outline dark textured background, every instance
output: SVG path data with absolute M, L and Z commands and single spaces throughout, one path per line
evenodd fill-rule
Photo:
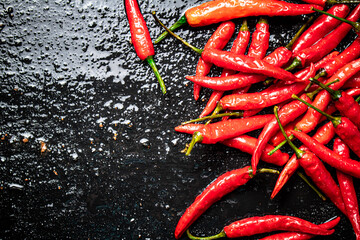
M 194 74 L 198 56 L 172 39 L 167 39 L 155 47 L 156 55 L 155 60 L 166 83 L 168 94 L 163 96 L 149 66 L 138 59 L 129 41 L 130 37 L 123 1 L 56 0 L 52 1 L 19 0 L 15 1 L 1 0 L 0 5 L 0 115 L 0 239 L 173 239 L 173 232 L 180 216 L 200 191 L 220 174 L 249 164 L 250 155 L 219 145 L 197 145 L 189 158 L 180 153 L 191 136 L 174 133 L 173 128 L 181 122 L 198 116 L 212 92 L 204 90 L 199 101 L 195 102 L 192 97 L 192 86 L 183 76 Z M 319 223 L 339 214 L 342 218 L 334 236 L 317 239 L 355 239 L 348 221 L 330 202 L 322 202 L 296 175 L 274 200 L 268 200 L 277 177 L 263 174 L 227 196 L 208 210 L 191 228 L 192 233 L 209 235 L 219 232 L 225 224 L 240 218 L 269 214 L 289 214 Z M 150 13 L 154 9 L 163 21 L 169 23 L 178 18 L 185 9 L 203 1 L 158 0 L 143 1 L 140 5 L 153 38 L 162 31 L 155 23 Z M 271 39 L 269 51 L 286 44 L 306 18 L 302 17 L 270 18 Z M 185 28 L 177 32 L 192 43 L 201 48 L 218 25 L 195 29 Z M 249 18 L 249 27 L 254 29 L 257 18 Z M 341 49 L 355 37 L 352 33 L 343 43 Z M 41 153 L 41 142 L 48 148 Z M 217 75 L 220 70 L 215 68 L 212 74 Z M 237 30 L 242 20 L 236 20 Z M 259 90 L 263 85 L 259 85 L 252 90 Z

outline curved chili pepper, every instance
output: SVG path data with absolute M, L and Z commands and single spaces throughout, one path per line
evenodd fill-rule
M 308 48 L 302 50 L 295 54 L 295 58 L 293 62 L 287 69 L 288 70 L 293 69 L 298 66 L 305 66 L 312 62 L 316 62 L 324 56 L 329 53 L 338 45 L 351 29 L 350 25 L 346 23 L 342 23 L 335 29 L 315 44 Z M 355 21 L 360 17 L 360 3 L 350 14 L 347 18 L 348 20 Z
M 360 88 L 360 72 L 358 73 L 353 76 L 345 83 L 343 87 L 344 89 L 351 88 Z
M 248 54 L 248 56 L 260 59 L 263 59 L 266 55 L 269 45 L 269 40 L 270 36 L 269 27 L 268 21 L 264 18 L 260 18 L 260 19 L 256 25 L 256 29 L 253 34 L 251 43 L 249 47 Z
M 209 39 L 204 48 L 205 49 L 223 49 L 226 45 L 232 36 L 235 30 L 235 25 L 232 21 L 228 21 L 219 25 L 219 26 Z M 212 64 L 205 61 L 200 57 L 199 61 L 196 68 L 196 76 L 205 76 L 210 72 Z M 198 100 L 200 93 L 201 88 L 198 84 L 194 84 L 194 100 Z
M 223 144 L 227 146 L 238 149 L 243 152 L 250 153 L 248 154 L 253 154 L 255 147 L 257 139 L 246 135 L 242 135 L 235 138 L 225 140 L 219 143 Z M 269 144 L 267 144 L 262 155 L 261 156 L 261 160 L 268 163 L 274 164 L 278 166 L 283 166 L 289 159 L 289 155 L 280 151 L 278 151 L 272 155 L 268 157 L 267 153 L 271 151 L 274 148 Z
M 247 25 L 247 21 L 245 20 L 244 20 L 242 25 L 230 51 L 239 54 L 245 54 L 250 38 L 250 32 Z M 199 118 L 201 118 L 209 114 L 213 111 L 216 106 L 218 101 L 220 100 L 223 95 L 224 91 L 213 91 L 213 92 L 208 101 L 207 104 L 200 115 Z M 221 75 L 223 77 L 235 74 L 237 72 L 236 71 L 228 69 L 224 69 Z
M 330 93 L 332 98 L 335 102 L 335 107 L 338 109 L 342 116 L 346 117 L 355 124 L 358 129 L 360 129 L 360 105 L 356 102 L 354 98 L 343 91 L 339 91 L 339 90 L 335 91 L 321 83 L 321 82 L 315 80 L 314 82 L 323 88 Z
M 275 116 L 266 124 L 259 136 L 254 153 L 251 159 L 251 163 L 254 173 L 256 173 L 256 169 L 261 155 L 266 145 L 269 140 L 279 129 Z M 299 101 L 293 101 L 285 105 L 281 110 L 280 108 L 279 114 L 282 124 L 287 124 L 295 119 L 302 114 L 307 110 L 307 106 Z M 300 97 L 307 101 L 311 100 L 304 94 Z
M 219 67 L 232 69 L 238 71 L 248 73 L 261 74 L 278 79 L 286 81 L 295 81 L 296 77 L 291 73 L 279 67 L 276 67 L 262 60 L 247 56 L 219 50 L 211 49 L 207 49 L 202 52 L 202 56 L 205 61 L 210 62 L 214 64 Z
M 360 94 L 360 88 L 350 88 L 352 89 L 347 89 L 345 92 L 346 94 L 352 97 L 359 96 Z
M 316 236 L 317 235 L 308 234 L 304 233 L 292 232 L 287 232 L 283 233 L 280 233 L 269 236 L 259 239 L 260 240 L 307 240 L 312 238 Z M 335 227 L 339 222 L 340 221 L 340 217 L 338 217 L 334 219 L 325 223 L 318 225 L 320 227 L 327 229 L 331 229 Z
M 329 16 L 321 15 L 314 22 L 299 38 L 294 44 L 292 50 L 294 54 L 298 53 L 298 52 L 311 46 L 326 35 L 341 23 L 341 22 Z M 327 12 L 340 17 L 346 17 L 350 10 L 348 6 L 344 4 L 339 4 L 331 7 Z
M 286 165 L 285 165 L 278 178 L 273 191 L 270 198 L 274 198 L 277 194 L 282 188 L 288 180 L 296 171 L 300 166 L 299 162 L 297 159 L 296 155 L 294 154 L 289 160 Z M 313 137 L 317 141 L 322 144 L 327 144 L 335 135 L 335 130 L 331 122 L 328 122 L 328 123 L 319 128 Z M 309 149 L 302 145 L 299 149 L 304 151 Z
M 236 0 L 232 1 L 226 0 L 218 0 L 216 1 L 210 1 L 189 9 L 185 11 L 185 16 L 183 16 L 174 24 L 170 27 L 172 31 L 186 23 L 193 27 L 204 26 L 237 18 L 241 18 L 251 16 L 292 16 L 312 13 L 311 7 L 315 7 L 322 10 L 322 7 L 317 5 L 288 3 L 283 1 L 267 0 L 266 1 L 260 0 Z M 157 43 L 166 37 L 168 33 L 164 32 L 154 41 Z
M 189 155 L 194 145 L 198 142 L 206 144 L 213 144 L 227 139 L 236 137 L 248 132 L 261 128 L 273 117 L 269 114 L 267 115 L 260 115 L 247 118 L 235 119 L 231 119 L 226 121 L 222 121 L 206 125 L 201 125 L 203 126 L 200 130 L 195 132 L 187 150 L 186 155 Z
M 345 142 L 356 155 L 360 157 L 360 145 L 358 144 L 360 141 L 360 132 L 356 126 L 346 117 L 335 117 L 327 114 L 319 109 L 318 109 L 312 105 L 298 98 L 297 96 L 293 95 L 293 98 L 303 102 L 303 103 L 319 112 L 320 113 L 328 118 L 332 123 L 334 125 L 336 134 Z
M 153 59 L 153 57 L 155 54 L 154 49 L 150 35 L 144 19 L 141 13 L 140 9 L 138 5 L 137 0 L 125 0 L 125 7 L 128 20 L 130 28 L 131 35 L 131 39 L 138 57 L 142 60 L 146 59 L 148 63 L 154 72 L 157 79 L 160 85 L 160 87 L 164 95 L 166 92 L 166 88 L 164 83 L 160 75 Z
M 360 163 L 352 159 L 343 157 L 328 148 L 304 133 L 292 130 L 294 131 L 290 132 L 305 145 L 323 161 L 335 168 L 347 174 L 360 179 Z
M 307 150 L 301 150 L 294 145 L 288 137 L 285 132 L 279 119 L 277 111 L 277 107 L 275 107 L 274 112 L 281 131 L 286 139 L 288 143 L 294 151 L 299 163 L 303 168 L 308 176 L 312 179 L 315 184 L 325 195 L 329 197 L 332 202 L 346 215 L 346 211 L 344 203 L 341 195 L 340 190 L 336 183 L 319 158 L 316 157 L 316 155 L 306 149 Z
M 346 212 L 347 210 L 347 215 L 350 221 L 356 235 L 356 240 L 360 239 L 360 219 L 359 210 L 356 192 L 354 186 L 352 177 L 345 174 L 337 170 L 337 176 L 341 192 L 345 204 Z M 335 138 L 333 150 L 340 155 L 344 157 L 348 158 L 350 157 L 350 153 L 349 149 L 345 143 L 341 139 Z
M 189 239 L 203 239 L 201 240 L 215 239 L 223 237 L 232 238 L 236 238 L 246 236 L 251 236 L 264 233 L 276 231 L 293 231 L 303 233 L 307 233 L 317 235 L 331 235 L 335 230 L 328 230 L 321 227 L 305 220 L 295 217 L 291 216 L 273 215 L 266 215 L 268 216 L 256 217 L 252 217 L 244 219 L 234 222 L 229 225 L 225 226 L 223 230 L 218 234 L 213 236 L 200 238 L 193 236 L 187 231 Z
M 253 177 L 251 167 L 247 166 L 240 169 L 233 170 L 225 173 L 220 176 L 207 187 L 201 194 L 197 196 L 195 200 L 186 210 L 180 219 L 176 227 L 175 232 L 175 238 L 179 239 L 182 235 L 196 219 L 204 213 L 208 208 L 227 194 L 233 191 L 240 186 L 245 184 Z M 278 173 L 276 170 L 268 169 L 263 169 L 262 172 Z

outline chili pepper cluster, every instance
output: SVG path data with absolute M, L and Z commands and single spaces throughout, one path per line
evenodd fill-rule
M 199 99 L 202 86 L 213 90 L 208 102 L 198 118 L 183 123 L 174 129 L 178 132 L 192 134 L 192 139 L 184 151 L 188 156 L 196 143 L 211 144 L 219 143 L 238 149 L 252 155 L 249 166 L 227 172 L 220 176 L 205 189 L 186 210 L 180 219 L 175 230 L 175 239 L 180 238 L 186 231 L 189 239 L 214 239 L 222 237 L 234 238 L 278 231 L 284 231 L 262 239 L 309 239 L 318 235 L 330 235 L 336 230 L 340 217 L 319 225 L 292 216 L 270 215 L 243 219 L 225 226 L 219 234 L 209 237 L 195 237 L 189 231 L 189 227 L 212 205 L 226 195 L 249 181 L 259 173 L 279 173 L 271 198 L 275 197 L 293 174 L 301 167 L 312 181 L 311 185 L 320 196 L 326 195 L 350 222 L 354 230 L 356 239 L 360 239 L 360 218 L 357 199 L 352 177 L 360 178 L 360 162 L 350 157 L 351 152 L 360 158 L 360 106 L 356 97 L 360 95 L 360 40 L 359 36 L 341 53 L 333 50 L 339 45 L 352 29 L 358 32 L 358 20 L 360 16 L 360 4 L 355 6 L 320 0 L 306 0 L 307 4 L 295 4 L 270 0 L 263 1 L 253 0 L 214 0 L 189 9 L 185 13 L 175 24 L 168 29 L 155 17 L 158 22 L 167 30 L 155 42 L 159 42 L 169 34 L 173 35 L 200 55 L 194 76 L 185 76 L 188 80 L 194 83 L 194 100 Z M 260 17 L 252 37 L 245 18 L 230 51 L 224 50 L 235 31 L 235 24 L 228 20 L 253 16 L 289 16 L 314 13 L 314 10 L 321 13 L 312 23 L 312 18 L 301 28 L 288 45 L 277 48 L 271 53 L 266 55 L 269 45 L 270 27 L 265 17 Z M 193 27 L 197 27 L 222 22 L 202 50 L 190 45 L 171 31 L 187 23 Z M 260 160 L 283 167 L 280 173 L 275 169 L 258 168 Z M 266 84 L 267 88 L 259 92 L 250 92 L 251 85 L 260 82 Z M 213 65 L 224 69 L 219 77 L 208 76 Z M 295 153 L 291 157 L 279 149 L 287 142 Z M 335 168 L 337 181 L 331 175 L 323 162 Z M 274 107 L 274 114 L 260 114 L 264 108 Z M 261 133 L 255 138 L 245 134 L 260 129 Z M 291 140 L 298 139 L 303 145 L 297 148 Z M 332 141 L 334 142 L 332 151 L 325 145 Z M 144 59 L 155 54 L 151 52 L 140 58 Z M 316 129 L 315 135 L 307 135 Z M 202 124 L 195 122 L 208 121 Z

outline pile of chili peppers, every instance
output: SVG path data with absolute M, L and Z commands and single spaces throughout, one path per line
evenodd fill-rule
M 248 166 L 227 172 L 220 176 L 207 187 L 184 212 L 175 229 L 175 239 L 180 238 L 186 231 L 189 239 L 214 239 L 222 237 L 234 238 L 278 231 L 284 231 L 262 239 L 309 239 L 318 235 L 330 235 L 335 231 L 340 217 L 318 225 L 293 216 L 272 215 L 252 217 L 237 221 L 225 226 L 219 234 L 208 237 L 196 237 L 190 233 L 189 228 L 208 208 L 227 194 L 245 184 L 260 173 L 275 173 L 279 175 L 271 197 L 273 199 L 295 172 L 301 167 L 312 181 L 313 185 L 329 198 L 340 211 L 339 214 L 349 219 L 354 231 L 354 238 L 360 239 L 360 217 L 355 189 L 352 178 L 360 178 L 360 108 L 359 104 L 360 86 L 359 76 L 360 64 L 360 36 L 354 37 L 348 47 L 341 52 L 333 51 L 349 34 L 353 27 L 357 31 L 357 21 L 360 17 L 360 5 L 344 4 L 332 1 L 306 0 L 307 4 L 290 4 L 282 1 L 262 0 L 260 5 L 258 0 L 214 0 L 189 9 L 185 13 L 176 24 L 168 29 L 155 17 L 155 19 L 168 31 L 157 39 L 156 43 L 161 41 L 169 32 L 200 55 L 195 76 L 186 76 L 194 85 L 194 100 L 199 98 L 202 86 L 213 90 L 208 102 L 198 118 L 183 123 L 174 129 L 178 132 L 192 134 L 192 139 L 184 151 L 188 156 L 196 143 L 211 144 L 219 143 L 251 154 Z M 301 14 L 313 14 L 315 18 L 314 22 L 309 21 L 303 26 L 289 44 L 278 48 L 268 54 L 270 27 L 265 16 L 292 16 Z M 192 46 L 170 31 L 186 23 L 194 27 L 203 26 L 220 22 L 222 22 L 202 50 Z M 230 51 L 224 50 L 235 31 L 235 24 L 229 20 L 248 16 L 261 16 L 252 37 L 245 18 Z M 223 68 L 221 76 L 208 76 L 213 65 Z M 291 157 L 279 148 L 287 142 L 295 152 Z M 253 92 L 251 86 L 263 82 L 267 87 L 259 92 Z M 261 164 L 260 160 L 274 165 L 274 169 L 258 168 Z M 329 172 L 328 166 L 335 167 L 337 175 L 337 181 Z M 304 145 L 297 147 L 291 142 L 296 138 Z M 155 54 L 151 51 L 140 58 L 144 59 Z M 253 130 L 262 130 L 258 136 L 254 137 Z M 275 107 L 274 113 L 269 114 L 267 110 Z M 327 147 L 327 143 L 333 143 L 333 150 Z M 314 15 L 314 10 L 322 13 Z M 315 134 L 307 135 L 316 129 Z

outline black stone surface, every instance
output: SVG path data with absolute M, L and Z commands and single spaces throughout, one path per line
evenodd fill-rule
M 194 74 L 198 56 L 170 38 L 155 46 L 155 60 L 167 86 L 168 94 L 163 96 L 149 66 L 138 59 L 129 41 L 130 37 L 123 1 L 48 0 L 1 0 L 0 5 L 0 224 L 0 239 L 173 239 L 173 232 L 180 216 L 196 197 L 210 182 L 223 173 L 249 164 L 250 155 L 219 145 L 197 145 L 189 158 L 180 152 L 190 140 L 190 136 L 176 133 L 172 129 L 181 122 L 198 116 L 212 91 L 203 90 L 199 101 L 195 102 L 192 97 L 192 86 L 183 76 Z M 342 217 L 334 235 L 316 239 L 355 239 L 350 223 L 329 201 L 323 202 L 296 175 L 274 200 L 268 200 L 277 177 L 263 174 L 227 196 L 208 210 L 191 228 L 192 233 L 199 235 L 217 234 L 225 224 L 241 218 L 269 214 L 285 214 L 300 217 L 318 224 L 337 215 Z M 142 1 L 140 5 L 152 37 L 156 37 L 162 30 L 154 21 L 150 13 L 153 9 L 164 22 L 170 24 L 187 8 L 203 1 L 165 0 Z M 271 35 L 269 52 L 288 42 L 307 17 L 269 18 Z M 197 46 L 201 48 L 218 25 L 194 29 L 186 27 L 176 32 Z M 354 34 L 349 34 L 338 50 L 344 49 L 354 38 Z M 249 26 L 253 31 L 257 18 L 249 18 Z M 218 74 L 221 69 L 214 68 L 212 75 Z M 263 85 L 256 85 L 253 90 L 259 90 Z M 235 20 L 238 29 L 242 20 Z M 355 186 L 359 189 L 359 181 L 355 179 Z M 259 239 L 258 236 L 243 239 Z

